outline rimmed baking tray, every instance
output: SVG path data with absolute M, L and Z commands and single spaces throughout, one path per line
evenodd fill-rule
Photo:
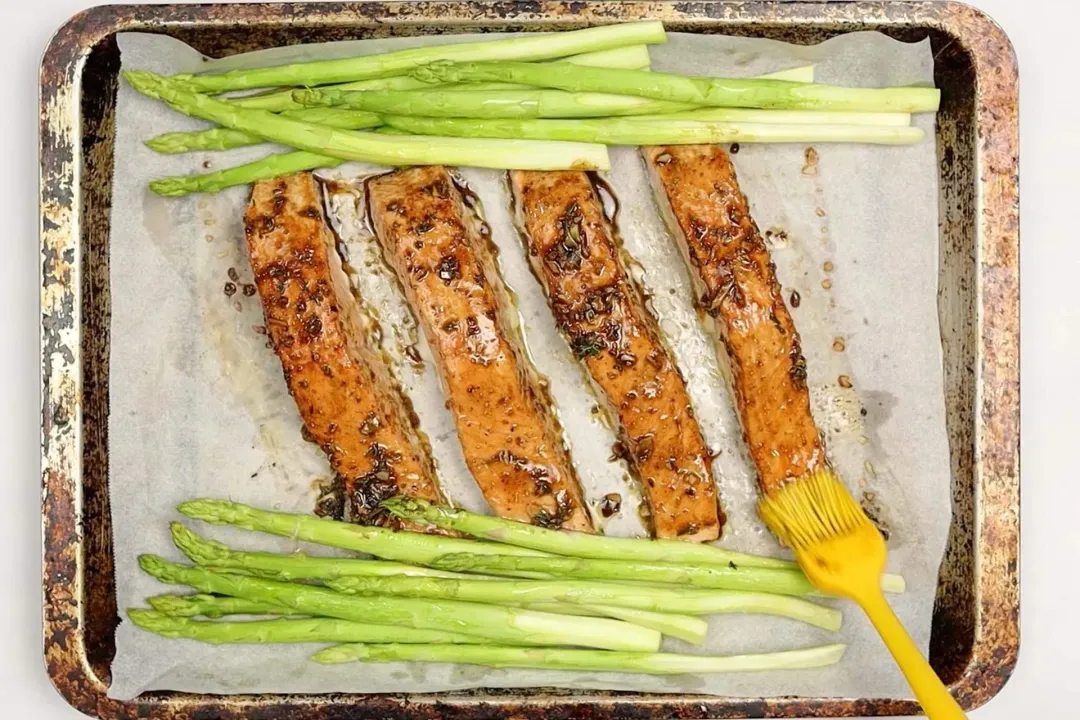
M 646 18 L 663 20 L 672 31 L 747 35 L 810 44 L 844 32 L 873 29 L 903 40 L 931 39 L 943 101 L 938 118 L 940 249 L 939 305 L 952 471 L 954 518 L 939 579 L 930 660 L 966 708 L 981 705 L 1000 691 L 1015 664 L 1019 645 L 1019 335 L 1018 80 L 1016 59 L 1005 33 L 986 16 L 965 4 L 929 2 L 631 2 L 576 0 L 567 2 L 438 0 L 409 2 L 112 6 L 95 8 L 75 16 L 56 33 L 45 53 L 41 68 L 40 147 L 44 653 L 49 675 L 66 700 L 84 713 L 104 718 L 470 718 L 676 718 L 825 717 L 916 714 L 919 708 L 911 701 L 875 698 L 740 698 L 530 689 L 411 695 L 298 695 L 218 696 L 157 692 L 123 703 L 106 698 L 117 623 L 107 477 L 110 342 L 109 223 L 119 31 L 168 33 L 215 57 L 279 45 L 380 36 L 493 31 L 558 30 Z

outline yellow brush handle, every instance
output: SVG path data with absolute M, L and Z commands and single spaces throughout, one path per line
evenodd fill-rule
M 962 720 L 967 716 L 916 646 L 880 591 L 875 591 L 856 598 L 874 625 L 903 672 L 929 720 Z

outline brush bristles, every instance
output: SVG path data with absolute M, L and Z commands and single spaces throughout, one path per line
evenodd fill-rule
M 826 469 L 818 469 L 787 485 L 773 496 L 763 498 L 759 504 L 760 515 L 771 530 L 784 542 L 795 550 L 804 550 L 813 545 L 852 533 L 861 527 L 872 524 L 837 475 Z

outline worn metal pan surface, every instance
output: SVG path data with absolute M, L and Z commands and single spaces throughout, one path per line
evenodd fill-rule
M 547 1 L 492 2 L 441 0 L 429 2 L 393 2 L 123 6 L 100 7 L 79 14 L 58 31 L 46 51 L 41 70 L 41 252 L 42 428 L 44 641 L 48 673 L 73 707 L 101 718 L 470 718 L 715 718 L 901 715 L 918 711 L 911 701 L 873 698 L 729 698 L 537 689 L 415 695 L 211 696 L 161 692 L 120 703 L 106 698 L 117 623 L 107 482 L 110 287 L 108 239 L 118 53 L 114 35 L 122 31 L 168 32 L 210 55 L 225 55 L 285 44 L 380 36 L 459 32 L 569 29 L 642 18 L 662 19 L 671 30 L 758 36 L 811 44 L 843 32 L 874 29 L 904 40 L 931 38 L 943 100 L 937 130 L 941 221 L 939 302 L 952 465 L 954 519 L 939 582 L 930 660 L 967 708 L 982 704 L 1000 690 L 1015 664 L 1018 649 L 1019 447 L 1018 91 L 1016 58 L 1003 31 L 979 11 L 962 4 L 931 2 L 685 2 Z

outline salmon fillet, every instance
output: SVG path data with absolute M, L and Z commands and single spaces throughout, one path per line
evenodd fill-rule
M 366 341 L 360 322 L 359 310 L 337 252 L 335 237 L 325 223 L 319 186 L 310 172 L 256 183 L 245 217 L 245 236 L 270 340 L 281 361 L 288 387 L 296 402 L 308 433 L 328 455 L 333 468 L 344 480 L 348 517 L 364 524 L 394 524 L 378 505 L 382 500 L 399 493 L 443 503 L 432 462 L 415 429 L 407 402 L 393 383 L 386 365 Z
M 726 151 L 715 145 L 647 147 L 642 150 L 663 207 L 690 266 L 704 311 L 715 319 L 735 398 L 750 456 L 757 469 L 761 491 L 770 494 L 824 462 L 823 443 L 810 411 L 806 366 L 795 325 L 785 305 L 771 258 L 737 183 L 735 172 Z
M 593 182 L 585 172 L 542 172 L 514 171 L 509 174 L 519 225 L 524 235 L 530 262 L 546 293 L 559 328 L 601 392 L 617 425 L 629 464 L 641 483 L 650 512 L 653 535 L 662 538 L 676 538 L 698 542 L 718 539 L 723 525 L 708 453 L 683 380 L 661 340 L 658 325 L 645 306 L 642 295 L 628 275 Z
M 445 167 L 414 167 L 374 178 L 368 182 L 369 213 L 389 263 L 394 268 L 431 346 L 468 466 L 491 507 L 498 515 L 544 526 L 586 531 L 593 529 L 559 426 L 546 403 L 535 371 L 525 357 L 517 327 L 510 313 L 512 305 L 495 266 L 495 254 L 481 234 L 480 223 Z

